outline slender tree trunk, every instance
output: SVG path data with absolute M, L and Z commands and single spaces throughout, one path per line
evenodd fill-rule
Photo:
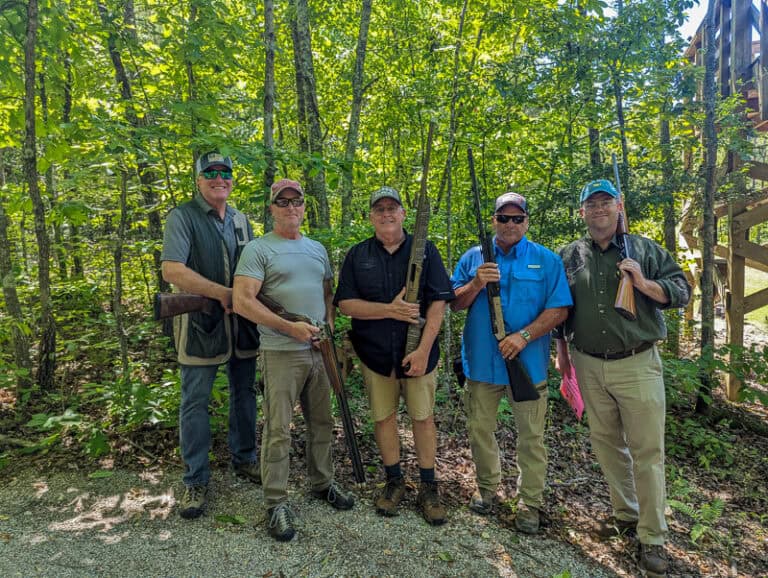
M 701 286 L 701 358 L 708 359 L 712 358 L 714 347 L 714 255 L 715 235 L 714 200 L 716 188 L 716 171 L 718 140 L 715 123 L 717 91 L 716 82 L 716 71 L 715 30 L 713 2 L 710 2 L 704 22 L 705 70 L 703 94 L 705 113 L 703 132 L 703 156 L 702 171 L 703 191 L 702 208 L 703 222 L 701 236 L 702 269 Z M 700 391 L 696 404 L 696 413 L 709 413 L 711 406 L 708 400 L 711 396 L 714 377 L 711 373 L 702 370 Z
M 29 340 L 26 332 L 22 329 L 27 326 L 19 300 L 17 290 L 10 239 L 8 233 L 8 220 L 4 207 L 6 199 L 0 197 L 0 280 L 2 287 L 6 312 L 12 321 L 11 330 L 14 352 L 14 363 L 17 369 L 16 381 L 19 392 L 18 398 L 21 399 L 22 390 L 29 388 L 32 383 L 32 367 L 29 355 Z M 3 150 L 0 148 L 0 191 L 5 185 L 5 169 L 3 159 Z
M 350 122 L 347 134 L 341 188 L 341 200 L 342 206 L 341 223 L 342 229 L 347 229 L 351 223 L 352 215 L 351 207 L 352 201 L 354 162 L 358 138 L 360 117 L 363 99 L 363 92 L 364 66 L 366 55 L 368 32 L 372 6 L 372 0 L 363 0 L 360 18 L 360 25 L 357 43 L 355 66 L 352 81 L 352 90 L 353 96 L 350 117 Z
M 28 0 L 24 66 L 25 74 L 25 140 L 23 150 L 23 161 L 25 177 L 33 206 L 36 238 L 38 245 L 38 272 L 41 309 L 40 336 L 37 381 L 42 391 L 50 391 L 54 386 L 56 330 L 52 310 L 50 286 L 50 241 L 47 233 L 45 207 L 39 190 L 36 154 L 35 84 L 36 72 L 36 43 L 38 23 L 38 7 L 37 0 Z
M 665 117 L 666 111 L 666 105 L 662 110 L 660 122 L 660 142 L 662 177 L 664 222 L 664 240 L 665 248 L 674 256 L 677 250 L 676 231 L 675 196 L 674 197 L 675 180 L 672 156 L 669 119 Z M 679 351 L 680 325 L 681 318 L 679 309 L 672 309 L 667 314 L 672 322 L 667 340 L 667 349 L 677 357 Z
M 331 224 L 326 189 L 323 149 L 323 138 L 321 128 L 311 45 L 311 35 L 309 23 L 309 13 L 307 0 L 292 0 L 295 11 L 295 24 L 293 32 L 295 60 L 297 67 L 297 92 L 303 92 L 303 101 L 305 118 L 307 129 L 306 151 L 308 158 L 304 168 L 304 178 L 307 195 L 314 200 L 314 206 L 308 207 L 310 227 L 328 228 Z M 301 82 L 298 81 L 301 74 Z
M 64 54 L 65 81 L 63 93 L 62 122 L 67 126 L 71 121 L 72 99 L 72 90 L 73 82 L 71 58 L 68 52 Z M 78 229 L 74 224 L 70 223 L 66 245 L 66 249 L 72 258 L 72 275 L 76 277 L 83 277 L 83 267 L 79 244 L 78 233 Z M 65 180 L 70 176 L 66 168 L 63 175 Z M 68 145 L 71 145 L 71 141 L 68 137 Z
M 272 220 L 269 208 L 270 202 L 270 187 L 274 183 L 276 172 L 276 167 L 274 151 L 274 127 L 275 79 L 274 71 L 275 63 L 275 43 L 274 4 L 273 0 L 264 0 L 265 24 L 264 36 L 265 50 L 264 112 L 264 149 L 266 160 L 266 166 L 264 174 L 264 196 L 262 212 L 262 220 L 265 233 L 272 230 Z
M 121 170 L 120 209 L 120 218 L 114 252 L 115 282 L 113 306 L 117 334 L 120 347 L 122 368 L 120 381 L 124 384 L 128 382 L 129 376 L 128 342 L 124 319 L 122 298 L 123 290 L 122 261 L 128 218 L 127 193 L 128 174 L 125 170 Z

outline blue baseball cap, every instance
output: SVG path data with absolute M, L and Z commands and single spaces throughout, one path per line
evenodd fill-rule
M 601 179 L 599 180 L 591 181 L 583 187 L 580 196 L 580 204 L 582 204 L 593 195 L 600 192 L 608 194 L 615 199 L 619 199 L 619 193 L 611 182 L 605 179 Z

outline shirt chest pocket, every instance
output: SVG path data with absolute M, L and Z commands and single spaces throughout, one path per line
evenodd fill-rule
M 374 261 L 365 260 L 358 263 L 355 272 L 355 282 L 361 298 L 368 301 L 381 301 L 384 295 L 384 284 L 383 273 L 381 265 Z
M 533 267 L 527 267 L 512 271 L 510 277 L 511 285 L 506 293 L 508 301 L 507 306 L 514 306 L 523 303 L 528 305 L 543 304 L 546 298 L 544 272 L 541 268 Z

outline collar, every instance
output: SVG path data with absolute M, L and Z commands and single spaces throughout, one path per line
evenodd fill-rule
M 406 244 L 410 236 L 403 228 L 403 236 L 402 241 L 395 251 L 396 252 L 400 251 Z M 374 234 L 372 238 L 376 246 L 382 250 L 388 252 L 385 247 L 384 243 Z
M 504 253 L 503 251 L 497 243 L 497 237 L 495 234 L 493 238 L 494 253 L 497 255 L 512 257 L 513 258 L 517 258 L 525 254 L 528 242 L 527 238 L 525 235 L 514 245 L 510 249 L 508 253 Z
M 195 201 L 202 210 L 207 214 L 213 212 L 216 217 L 218 217 L 218 212 L 208 203 L 200 192 L 195 193 Z M 227 203 L 225 206 L 225 215 L 231 215 L 233 210 Z

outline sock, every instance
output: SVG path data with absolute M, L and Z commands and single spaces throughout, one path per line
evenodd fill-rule
M 434 467 L 429 469 L 420 468 L 420 481 L 423 483 L 435 483 L 435 471 Z
M 399 478 L 403 477 L 401 469 L 401 466 L 399 462 L 389 466 L 385 465 L 384 467 L 386 478 L 387 480 Z

